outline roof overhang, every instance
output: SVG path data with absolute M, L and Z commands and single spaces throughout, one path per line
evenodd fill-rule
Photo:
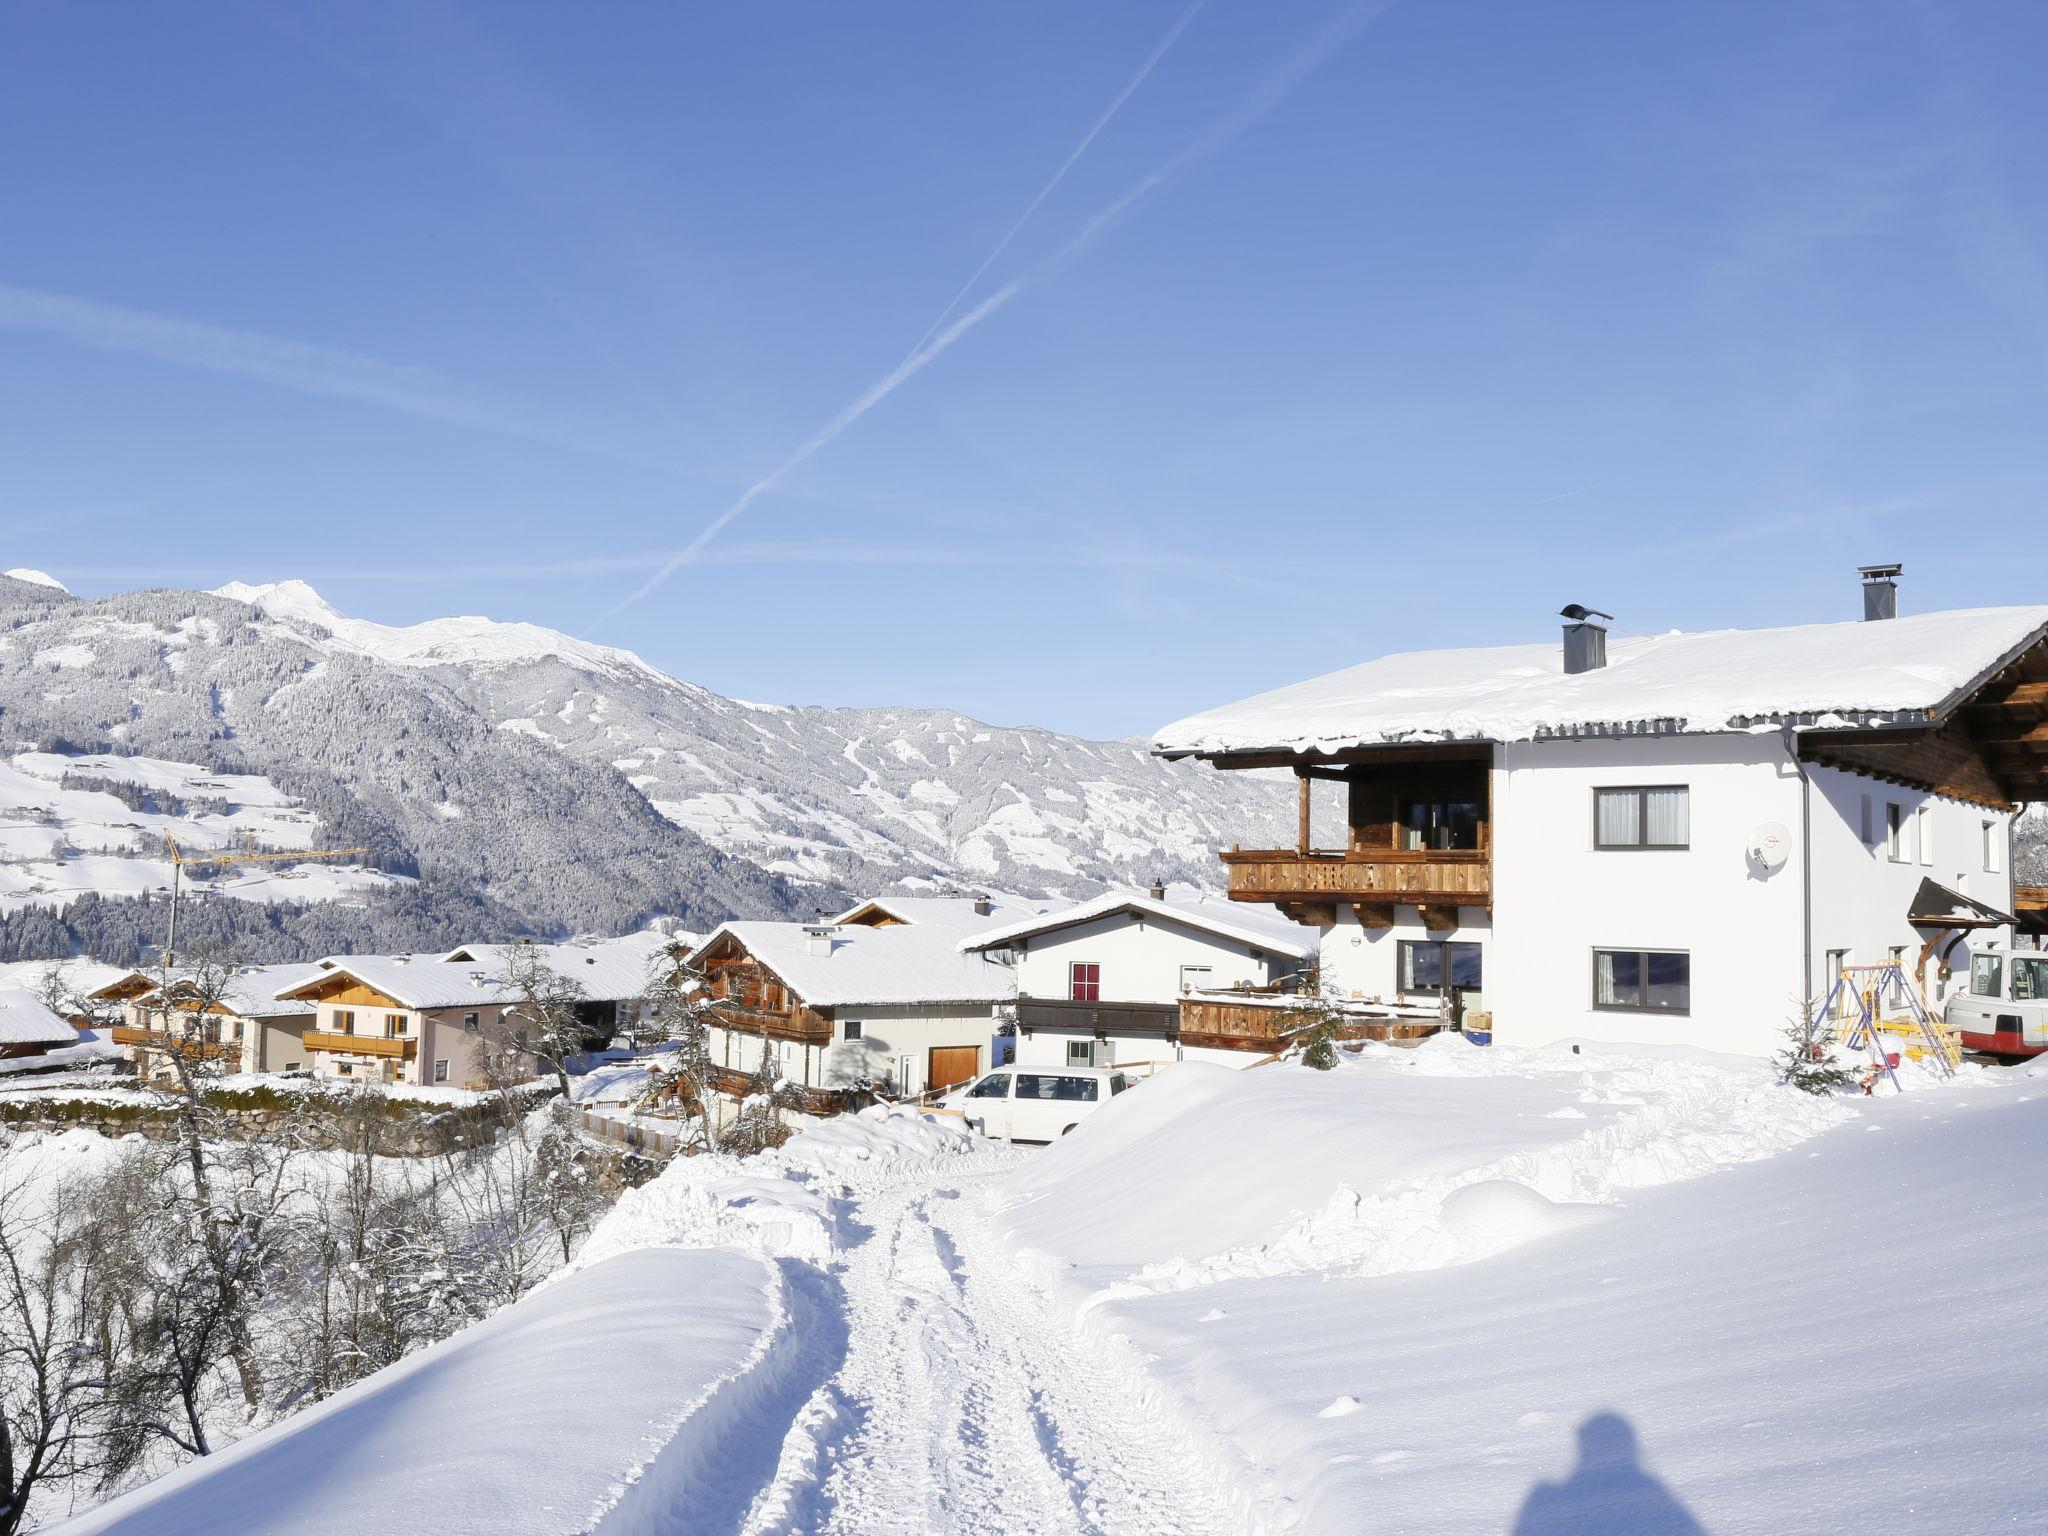
M 1978 930 L 2010 926 L 2019 921 L 2016 917 L 1941 884 L 1931 878 L 1923 878 L 1910 906 L 1908 920 L 1915 927 L 1943 930 Z

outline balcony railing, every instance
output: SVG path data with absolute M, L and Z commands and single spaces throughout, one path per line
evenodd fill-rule
M 716 1002 L 712 1015 L 712 1023 L 735 1033 L 815 1045 L 826 1045 L 831 1042 L 834 1030 L 832 1021 L 803 1008 L 780 1010 L 749 1006 L 731 1000 Z
M 1041 1028 L 1135 1035 L 1157 1035 L 1170 1038 L 1179 1029 L 1178 1003 L 1118 1002 L 1090 1002 L 1026 997 L 1017 1003 L 1017 1023 L 1025 1031 Z
M 418 1044 L 416 1039 L 308 1031 L 303 1036 L 304 1047 L 308 1050 L 410 1060 L 417 1054 Z
M 1180 1038 L 1181 1046 L 1253 1051 L 1277 1052 L 1285 1049 L 1308 1020 L 1297 1009 L 1300 1000 L 1283 994 L 1259 993 L 1225 996 L 1210 994 L 1185 996 L 1181 1003 Z M 1438 1012 L 1395 1004 L 1376 1006 L 1362 1004 L 1335 1029 L 1336 1039 L 1414 1042 L 1448 1027 Z
M 1261 902 L 1349 902 L 1430 906 L 1486 906 L 1491 904 L 1491 861 L 1486 851 L 1425 851 L 1391 850 L 1312 852 L 1285 850 L 1232 850 L 1223 854 L 1231 899 Z
M 239 1046 L 233 1042 L 208 1041 L 198 1037 L 150 1030 L 130 1026 L 116 1025 L 109 1031 L 112 1043 L 119 1046 L 159 1051 L 176 1051 L 191 1059 L 226 1059 L 239 1055 Z

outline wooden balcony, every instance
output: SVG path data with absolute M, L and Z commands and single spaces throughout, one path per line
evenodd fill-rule
M 239 1046 L 233 1042 L 211 1041 L 117 1024 L 110 1029 L 110 1039 L 114 1045 L 163 1052 L 176 1051 L 193 1060 L 231 1060 L 239 1057 Z
M 834 1031 L 833 1020 L 801 1006 L 778 1010 L 727 1000 L 716 1004 L 714 1019 L 717 1025 L 738 1034 L 782 1040 L 817 1046 L 830 1045 Z
M 1017 1003 L 1017 1024 L 1026 1034 L 1039 1028 L 1172 1039 L 1179 1027 L 1178 1003 L 1113 1002 L 1088 1002 L 1026 997 Z
M 417 1055 L 418 1043 L 415 1039 L 310 1031 L 303 1034 L 303 1045 L 307 1050 L 408 1060 Z
M 1180 1041 L 1182 1046 L 1276 1054 L 1286 1048 L 1304 1021 L 1288 997 L 1252 993 L 1236 999 L 1210 995 L 1191 995 L 1181 1000 Z M 1447 1027 L 1438 1014 L 1390 1007 L 1383 1010 L 1362 1008 L 1358 1016 L 1335 1031 L 1340 1040 L 1418 1041 Z
M 1390 927 L 1393 905 L 1412 905 L 1448 918 L 1440 926 L 1455 926 L 1455 914 L 1443 909 L 1491 906 L 1491 863 L 1488 851 L 1415 851 L 1407 850 L 1305 851 L 1284 850 L 1233 850 L 1222 854 L 1232 900 L 1279 904 L 1301 920 L 1329 926 L 1340 903 L 1355 907 L 1364 926 Z

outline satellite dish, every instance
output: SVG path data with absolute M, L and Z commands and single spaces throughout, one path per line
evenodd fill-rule
M 1774 873 L 1786 864 L 1791 850 L 1791 834 L 1785 826 L 1776 822 L 1767 822 L 1758 826 L 1751 834 L 1746 847 L 1749 860 L 1767 874 Z

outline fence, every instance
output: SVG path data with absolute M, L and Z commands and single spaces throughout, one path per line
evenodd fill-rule
M 674 1154 L 679 1144 L 679 1137 L 676 1133 L 655 1128 L 636 1121 L 610 1119 L 586 1109 L 580 1112 L 579 1125 L 584 1132 L 600 1140 L 653 1156 L 665 1158 Z

